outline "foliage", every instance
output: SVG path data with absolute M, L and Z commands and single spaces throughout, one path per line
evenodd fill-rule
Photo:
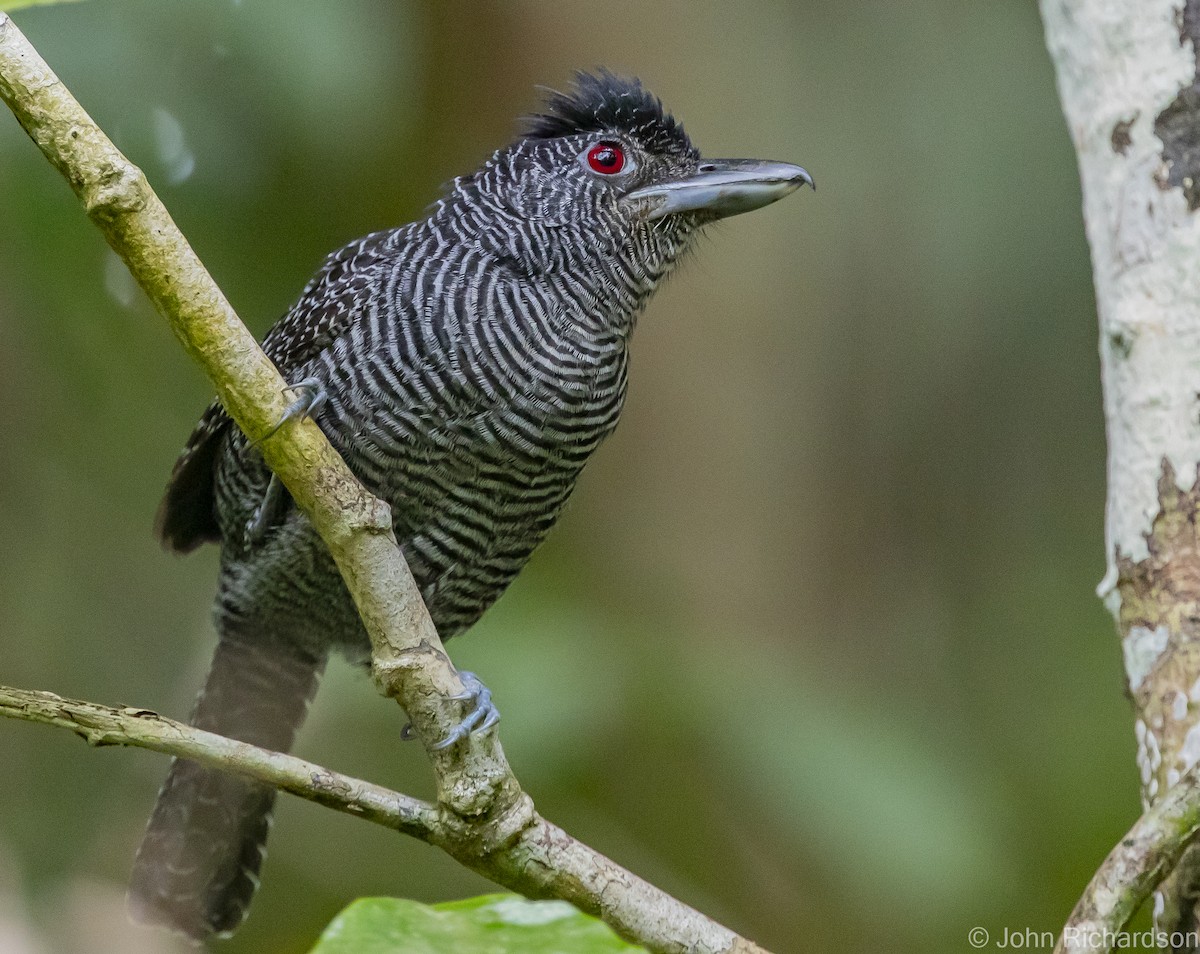
M 620 940 L 606 925 L 561 901 L 532 901 L 510 894 L 496 894 L 433 905 L 398 898 L 368 898 L 355 901 L 332 921 L 311 954 L 446 954 L 450 952 L 469 952 L 473 954 L 609 954 L 613 952 L 637 952 L 645 950 Z
M 0 11 L 8 12 L 26 7 L 34 6 L 47 5 L 69 2 L 80 2 L 80 0 L 0 0 Z

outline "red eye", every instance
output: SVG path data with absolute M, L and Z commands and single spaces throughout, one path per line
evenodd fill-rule
M 625 165 L 625 155 L 620 146 L 610 143 L 599 143 L 590 148 L 587 154 L 588 165 L 595 172 L 608 175 L 619 173 Z

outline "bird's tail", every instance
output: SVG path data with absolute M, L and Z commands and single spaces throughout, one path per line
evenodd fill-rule
M 185 760 L 176 759 L 164 783 L 136 857 L 129 890 L 129 911 L 138 921 L 164 926 L 197 940 L 233 932 L 243 920 L 256 889 L 274 802 L 274 789 Z M 217 647 L 204 688 L 197 701 L 191 721 L 197 727 L 277 751 L 287 751 L 306 713 L 326 661 L 286 642 L 224 633 Z

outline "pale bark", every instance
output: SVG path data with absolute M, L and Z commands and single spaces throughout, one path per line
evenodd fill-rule
M 741 938 L 649 884 L 534 813 L 528 803 L 529 821 L 502 816 L 487 823 L 468 824 L 440 807 L 285 754 L 265 750 L 162 717 L 153 711 L 126 707 L 121 709 L 63 698 L 55 694 L 0 686 L 0 716 L 67 728 L 94 746 L 134 746 L 188 759 L 261 781 L 297 796 L 409 835 L 445 850 L 464 865 L 502 885 L 533 898 L 560 898 L 606 921 L 617 932 L 654 950 L 679 954 L 768 954 L 761 948 Z
M 1067 124 L 1077 152 L 1098 311 L 1108 446 L 1107 571 L 1099 588 L 1119 627 L 1129 689 L 1136 709 L 1136 735 L 1144 806 L 1156 806 L 1200 758 L 1200 543 L 1196 521 L 1200 487 L 1195 481 L 1200 452 L 1200 171 L 1193 143 L 1200 127 L 1200 97 L 1195 42 L 1200 26 L 1196 0 L 1183 6 L 1171 0 L 1042 0 L 1042 12 Z M 1156 903 L 1159 925 L 1170 930 L 1193 922 L 1192 911 L 1176 903 L 1180 885 L 1195 883 L 1200 867 L 1190 850 Z
M 225 408 L 250 439 L 261 441 L 262 454 L 327 543 L 371 637 L 374 675 L 381 690 L 403 705 L 432 762 L 438 785 L 437 825 L 428 839 L 491 879 L 533 897 L 561 897 L 602 918 L 625 937 L 661 952 L 755 952 L 761 949 L 628 872 L 540 818 L 509 768 L 495 732 L 476 735 L 443 751 L 431 748 L 461 716 L 460 707 L 445 698 L 462 690 L 393 535 L 388 507 L 364 490 L 313 422 L 300 419 L 267 436 L 285 409 L 287 385 L 234 312 L 137 168 L 104 135 L 6 14 L 0 12 L 0 96 L 44 154 L 67 179 L 93 220 L 187 349 L 211 379 Z M 103 708 L 48 698 L 50 718 L 38 718 L 39 703 L 27 693 L 22 700 L 0 707 L 0 714 L 80 727 L 85 709 L 94 719 Z M 194 731 L 140 710 L 117 720 L 125 733 L 154 724 L 200 744 Z M 137 742 L 85 725 L 85 734 L 95 741 Z M 186 753 L 163 744 L 147 746 L 198 759 L 199 748 Z M 252 774 L 244 763 L 229 754 L 225 767 Z

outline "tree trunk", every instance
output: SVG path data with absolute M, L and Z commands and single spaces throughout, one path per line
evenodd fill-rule
M 1099 319 L 1108 449 L 1108 492 L 1106 514 L 1107 571 L 1098 589 L 1117 622 L 1136 721 L 1137 757 L 1144 803 L 1151 806 L 1200 758 L 1200 495 L 1200 45 L 1200 0 L 1188 0 L 1183 10 L 1169 0 L 1042 0 L 1041 8 L 1066 120 L 1077 151 Z M 1155 897 L 1156 924 L 1165 931 L 1195 931 L 1200 877 L 1200 846 L 1191 847 Z

